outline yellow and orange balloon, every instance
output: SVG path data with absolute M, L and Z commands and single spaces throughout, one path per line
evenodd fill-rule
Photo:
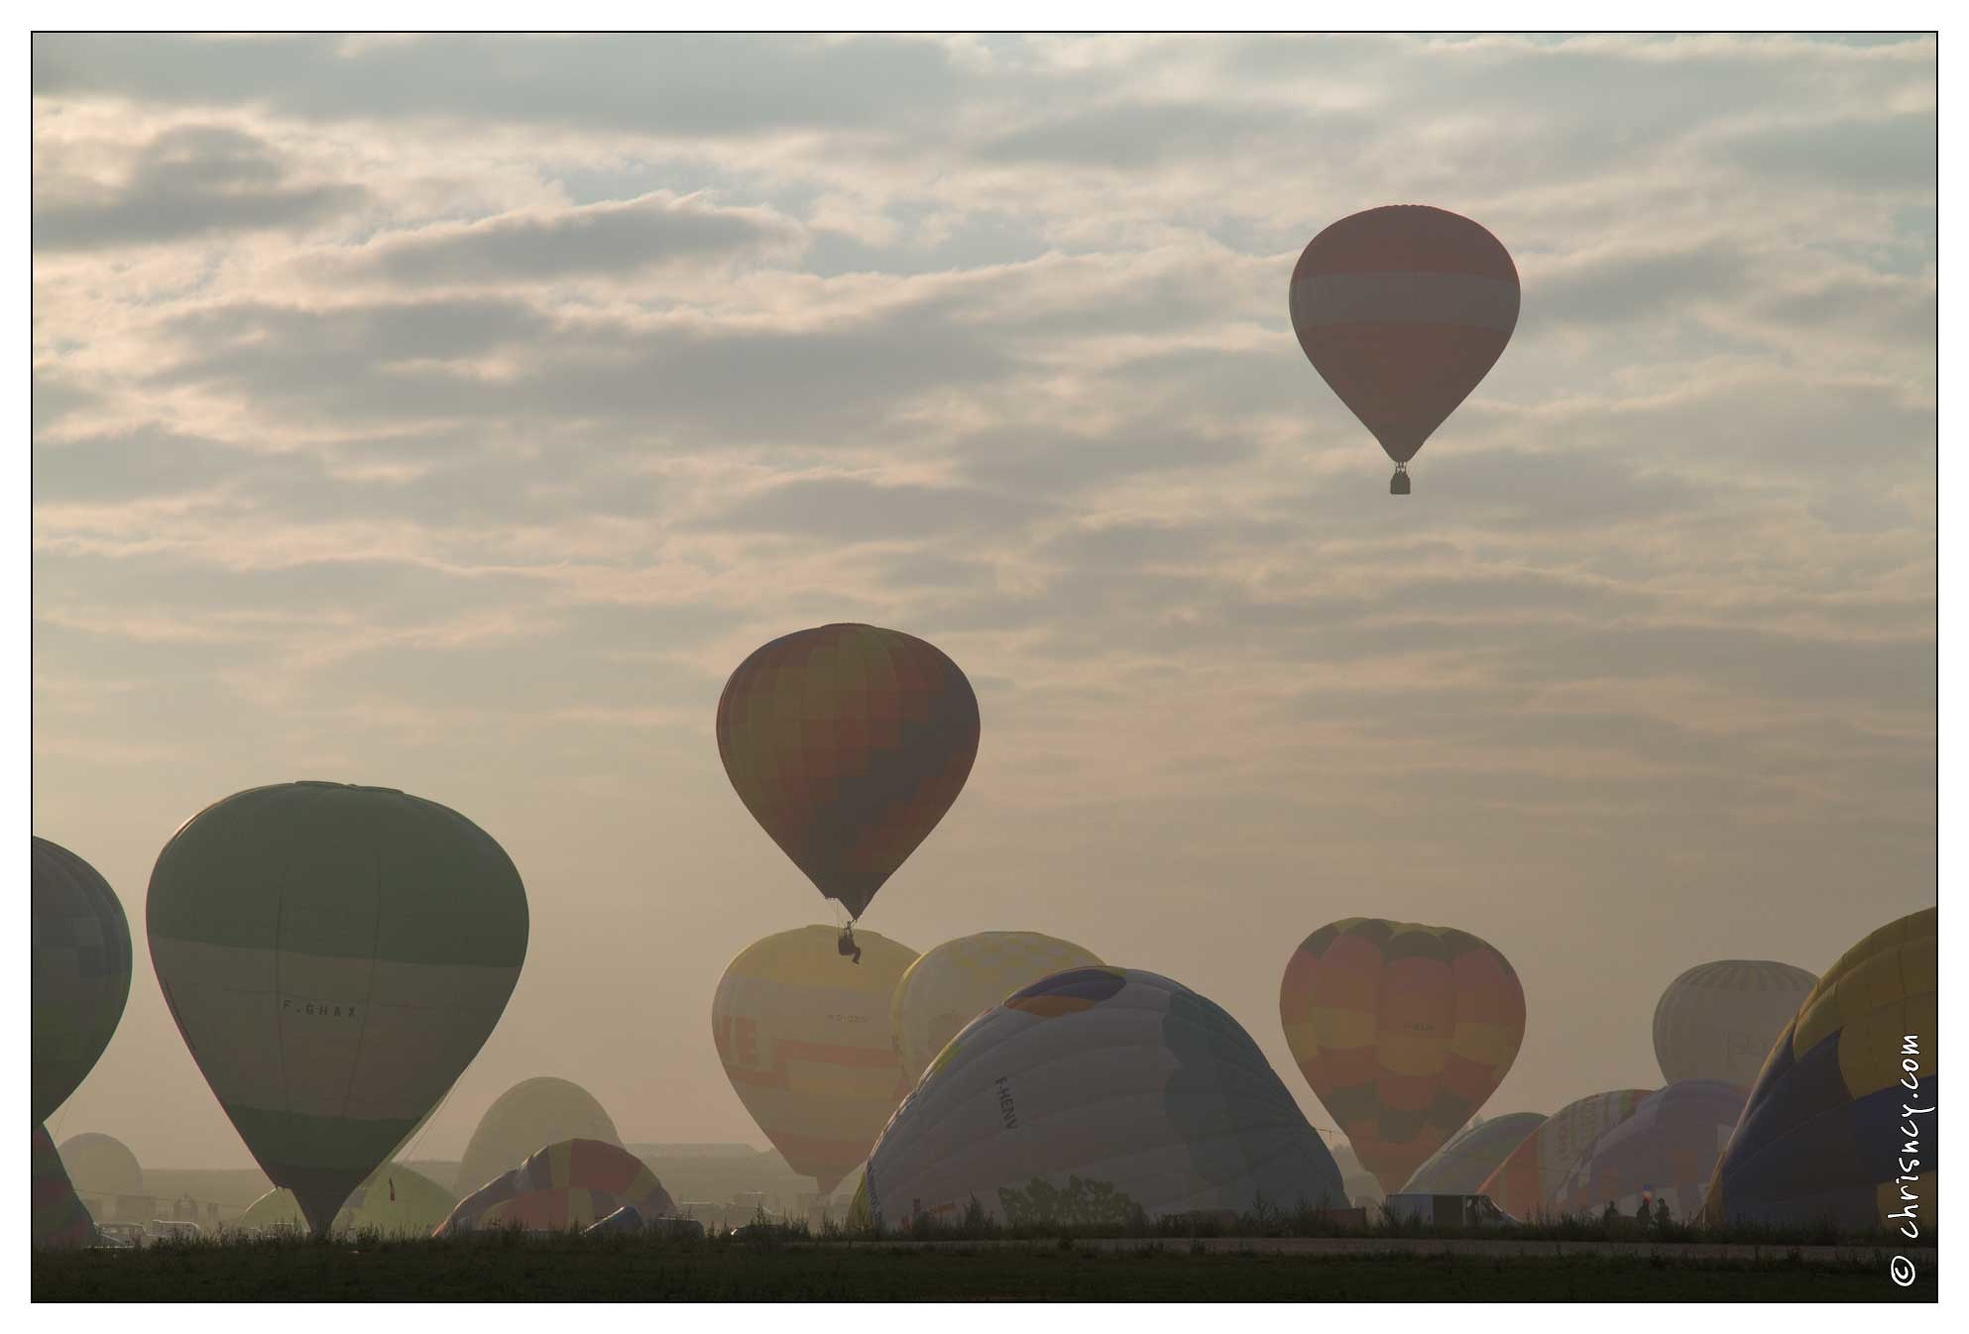
M 1460 1129 L 1500 1084 L 1519 1051 L 1525 1028 L 1525 998 L 1516 973 L 1502 954 L 1479 938 L 1461 930 L 1369 918 L 1348 918 L 1315 930 L 1294 952 L 1280 985 L 1280 1014 L 1288 1043 L 1306 1081 L 1345 1134 L 1361 1162 L 1389 1192 L 1399 1191 L 1416 1169 Z

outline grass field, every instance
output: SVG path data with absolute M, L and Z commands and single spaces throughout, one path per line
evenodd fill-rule
M 35 1255 L 32 1294 L 35 1301 L 1011 1301 L 1933 1301 L 1937 1291 L 1932 1252 L 1922 1256 L 1915 1286 L 1903 1290 L 1890 1282 L 1883 1257 L 1772 1251 L 1760 1258 L 1704 1256 L 1697 1247 L 1663 1244 L 1640 1254 L 1485 1254 L 1483 1242 L 1413 1241 L 1429 1253 L 1328 1255 L 1260 1252 L 1262 1241 L 1137 1239 L 1120 1246 L 1085 1240 L 913 1243 L 804 1240 L 531 1237 L 509 1234 L 441 1241 L 261 1241 Z

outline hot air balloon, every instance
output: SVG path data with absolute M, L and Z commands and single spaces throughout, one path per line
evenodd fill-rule
M 862 1161 L 908 1087 L 890 1036 L 889 1015 L 894 989 L 917 953 L 870 931 L 860 937 L 867 957 L 859 968 L 841 964 L 830 927 L 811 926 L 769 936 L 744 949 L 728 966 L 713 999 L 712 1034 L 726 1073 L 746 1109 L 796 1173 L 814 1177 L 824 1195 Z
M 1462 1130 L 1417 1169 L 1402 1189 L 1403 1194 L 1464 1195 L 1480 1193 L 1485 1180 L 1502 1161 L 1548 1119 L 1544 1114 L 1510 1113 L 1476 1123 Z
M 1400 204 L 1357 213 L 1331 224 L 1306 246 L 1292 275 L 1289 304 L 1293 326 L 1303 351 L 1334 392 L 1378 440 L 1397 465 L 1390 493 L 1409 494 L 1406 466 L 1430 436 L 1477 386 L 1501 355 L 1517 322 L 1520 305 L 1519 277 L 1509 254 L 1489 231 L 1467 218 L 1433 207 Z
M 1776 1040 L 1818 980 L 1811 972 L 1778 962 L 1758 960 L 1727 960 L 1698 965 L 1681 974 L 1667 987 L 1656 1006 L 1653 1023 L 1654 1047 L 1662 1073 L 1670 1083 L 1698 1080 L 1719 1080 L 1749 1089 Z
M 756 650 L 732 673 L 719 702 L 716 728 L 720 754 L 735 791 L 764 829 L 825 897 L 839 902 L 852 920 L 860 917 L 880 888 L 945 815 L 969 776 L 980 736 L 977 700 L 961 669 L 933 645 L 904 633 L 860 624 L 831 624 L 781 637 Z M 853 954 L 851 929 L 841 933 L 840 953 Z
M 397 1162 L 385 1163 L 351 1193 L 335 1217 L 330 1231 L 338 1235 L 373 1231 L 390 1237 L 428 1237 L 448 1216 L 458 1201 L 453 1194 L 430 1178 Z M 233 1227 L 246 1232 L 298 1229 L 306 1225 L 298 1203 L 291 1192 L 277 1187 L 256 1199 Z
M 43 1122 L 69 1098 L 101 1057 L 122 1015 L 131 982 L 132 950 L 127 920 L 118 899 L 103 877 L 78 855 L 46 839 L 33 836 L 31 886 L 32 1112 L 35 1123 Z
M 250 1151 L 274 1184 L 293 1190 L 314 1232 L 323 1234 L 346 1199 L 430 1112 L 491 1034 L 519 977 L 528 938 L 528 907 L 520 877 L 499 845 L 469 820 L 446 807 L 394 790 L 316 781 L 249 789 L 217 803 L 187 822 L 160 853 L 148 892 L 148 929 L 152 959 L 168 1006 L 196 1062 Z
M 1018 992 L 967 1026 L 941 1053 L 889 1123 L 869 1159 L 860 1202 L 850 1213 L 890 1225 L 958 1218 L 975 1197 L 988 1217 L 1014 1225 L 1124 1222 L 1138 1211 L 1150 1218 L 1196 1211 L 1249 1212 L 1263 1199 L 1281 1207 L 1345 1205 L 1341 1176 L 1331 1156 L 1248 1034 L 1224 1010 L 1185 986 L 1153 973 L 1102 966 L 1058 972 Z
M 30 1182 L 31 1194 L 31 1242 L 34 1249 L 79 1249 L 91 1245 L 95 1238 L 94 1221 L 77 1195 L 54 1144 L 44 1126 L 37 1122 L 33 1126 Z
M 571 1081 L 553 1077 L 535 1077 L 519 1082 L 496 1099 L 483 1114 L 467 1146 L 455 1179 L 460 1189 L 469 1192 L 512 1169 L 542 1145 L 583 1138 L 617 1145 L 621 1142 L 615 1124 L 595 1097 Z
M 1461 930 L 1351 917 L 1316 930 L 1295 951 L 1281 980 L 1280 1013 L 1288 1044 L 1305 1078 L 1367 1167 L 1390 1193 L 1401 1189 L 1418 1167 L 1459 1129 L 1500 1084 L 1515 1058 L 1524 1036 L 1525 1004 L 1521 985 L 1509 962 L 1489 944 Z
M 139 1195 L 143 1193 L 143 1171 L 135 1155 L 125 1144 L 111 1136 L 96 1133 L 74 1135 L 60 1144 L 59 1151 L 64 1167 L 78 1192 L 98 1196 Z
M 1742 1110 L 1747 1090 L 1721 1080 L 1688 1080 L 1670 1085 L 1642 1100 L 1631 1117 L 1594 1138 L 1552 1197 L 1553 1213 L 1598 1215 L 1609 1201 L 1622 1214 L 1632 1216 L 1644 1197 L 1667 1203 L 1674 1218 L 1692 1219 L 1700 1209 L 1709 1178 Z
M 645 1220 L 675 1215 L 676 1205 L 647 1165 L 620 1146 L 593 1140 L 573 1139 L 541 1148 L 519 1165 L 462 1200 L 436 1230 L 438 1236 L 511 1227 L 529 1231 L 562 1231 L 587 1228 L 627 1206 Z
M 971 1020 L 1012 993 L 1052 973 L 1101 963 L 1100 959 L 1079 945 L 1033 932 L 983 932 L 947 941 L 924 953 L 911 964 L 896 989 L 891 1008 L 891 1025 L 905 1080 L 913 1085 L 944 1045 Z
M 1478 1193 L 1487 1194 L 1500 1209 L 1519 1220 L 1556 1214 L 1555 1196 L 1571 1171 L 1599 1136 L 1633 1116 L 1651 1090 L 1625 1089 L 1599 1093 L 1567 1104 L 1524 1139 L 1487 1177 Z
M 1935 1236 L 1937 1192 L 1937 1125 L 1938 916 L 1932 907 L 1886 925 L 1859 942 L 1825 973 L 1774 1046 L 1708 1187 L 1704 1216 L 1709 1221 L 1890 1230 L 1925 1243 Z

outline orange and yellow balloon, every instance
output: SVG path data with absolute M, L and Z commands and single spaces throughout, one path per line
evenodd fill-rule
M 1298 946 L 1286 968 L 1280 990 L 1280 1014 L 1288 1043 L 1305 1079 L 1347 1137 L 1360 1161 L 1389 1192 L 1398 1191 L 1420 1165 L 1462 1127 L 1500 1084 L 1519 1051 L 1525 1028 L 1525 1001 L 1517 975 L 1503 955 L 1479 938 L 1461 930 L 1368 918 L 1349 918 L 1321 927 Z

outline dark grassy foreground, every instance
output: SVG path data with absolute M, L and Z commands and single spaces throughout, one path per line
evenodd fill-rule
M 35 1301 L 906 1301 L 965 1300 L 1044 1301 L 1934 1301 L 1938 1289 L 1931 1259 L 1911 1289 L 1895 1287 L 1881 1259 L 1810 1259 L 1780 1250 L 1755 1260 L 1676 1257 L 1671 1244 L 1644 1255 L 1541 1254 L 1503 1257 L 1482 1254 L 1304 1255 L 1241 1252 L 1237 1242 L 1143 1241 L 1144 1249 L 1098 1249 L 1090 1242 L 949 1241 L 931 1247 L 903 1242 L 820 1240 L 793 1237 L 682 1239 L 531 1237 L 508 1234 L 444 1241 L 266 1241 L 158 1246 L 138 1251 L 91 1251 L 35 1256 L 32 1294 Z

